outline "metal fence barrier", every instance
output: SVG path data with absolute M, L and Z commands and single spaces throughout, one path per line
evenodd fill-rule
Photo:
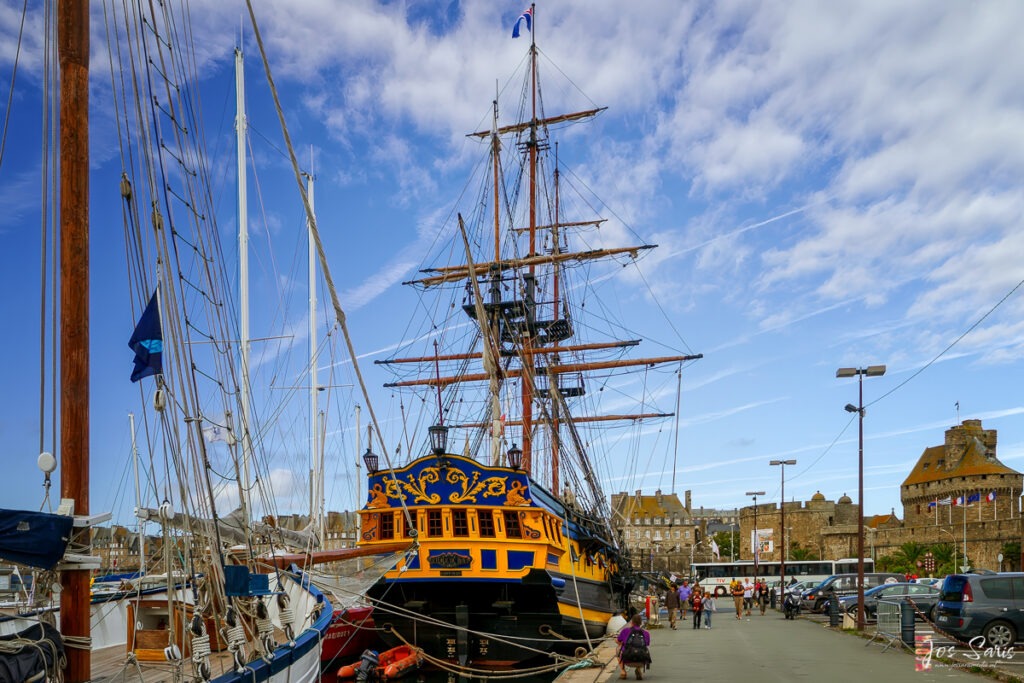
M 904 636 L 905 628 L 903 614 L 905 608 L 911 608 L 900 601 L 893 601 L 879 600 L 877 608 L 877 622 L 875 635 L 867 642 L 868 646 L 878 638 L 887 641 L 883 651 L 896 644 L 910 648 Z M 910 641 L 913 642 L 913 610 L 910 609 Z

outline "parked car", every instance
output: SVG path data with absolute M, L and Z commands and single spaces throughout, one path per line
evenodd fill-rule
M 1024 573 L 1012 573 L 956 574 L 947 576 L 943 583 L 939 601 L 936 608 L 936 625 L 953 636 L 966 640 L 981 636 L 987 645 L 1000 648 L 1012 646 L 1024 631 Z
M 790 583 L 785 590 L 786 593 L 796 593 L 798 600 L 804 592 L 820 585 L 821 581 L 817 580 L 811 581 L 803 580 L 796 583 Z
M 941 589 L 941 587 L 944 577 L 922 577 L 913 580 L 913 583 L 917 583 L 921 584 L 934 586 L 937 588 Z
M 832 575 L 817 586 L 803 593 L 801 597 L 801 609 L 817 612 L 823 611 L 830 597 L 834 594 L 837 598 L 857 592 L 857 581 L 858 575 L 854 573 Z M 864 586 L 866 590 L 888 583 L 899 583 L 904 579 L 903 575 L 895 573 L 864 573 Z
M 821 583 L 820 579 L 810 581 L 804 580 L 794 583 L 788 583 L 783 592 L 779 582 L 775 582 L 771 585 L 771 589 L 775 591 L 777 603 L 779 610 L 786 594 L 793 593 L 798 603 L 804 591 L 815 587 Z
M 939 600 L 940 590 L 933 586 L 913 582 L 905 583 L 884 584 L 865 591 L 864 595 L 865 617 L 868 621 L 877 619 L 877 612 L 879 600 L 905 602 L 909 599 L 913 601 L 919 613 L 924 614 L 934 621 L 933 609 Z M 841 609 L 856 618 L 858 599 L 856 592 L 839 598 Z

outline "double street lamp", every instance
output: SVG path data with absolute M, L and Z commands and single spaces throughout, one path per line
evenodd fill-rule
M 845 411 L 852 413 L 857 412 L 859 417 L 858 456 L 858 532 L 857 544 L 858 552 L 857 621 L 857 630 L 863 630 L 865 623 L 864 596 L 864 524 L 863 463 L 863 423 L 865 412 L 863 397 L 863 376 L 883 376 L 886 370 L 886 365 L 876 365 L 863 368 L 839 368 L 836 372 L 836 378 L 858 377 L 859 401 L 857 406 L 846 404 Z
M 757 517 L 758 510 L 757 505 L 757 497 L 766 495 L 764 491 L 748 491 L 745 495 L 753 497 L 754 507 L 754 530 L 752 547 L 754 563 L 754 573 L 756 578 L 758 574 L 759 554 L 758 550 L 759 543 Z
M 781 530 L 780 551 L 781 558 L 780 567 L 780 591 L 784 594 L 786 585 L 785 580 L 786 547 L 785 506 L 784 484 L 785 478 L 784 474 L 786 465 L 794 465 L 798 463 L 795 459 L 787 460 L 770 460 L 770 466 L 780 466 L 781 476 L 780 532 Z

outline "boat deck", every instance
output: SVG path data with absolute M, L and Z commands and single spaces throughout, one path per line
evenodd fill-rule
M 165 662 L 129 661 L 127 654 L 124 644 L 92 651 L 91 664 L 91 683 L 122 681 L 143 681 L 147 683 L 170 683 L 183 680 L 175 677 L 175 671 L 178 667 Z M 231 671 L 232 657 L 227 650 L 211 653 L 210 660 L 212 679 Z M 195 679 L 190 658 L 186 658 L 179 665 L 185 681 Z

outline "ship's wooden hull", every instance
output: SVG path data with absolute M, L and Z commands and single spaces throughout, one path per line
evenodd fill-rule
M 419 545 L 369 590 L 368 595 L 379 602 L 374 617 L 388 646 L 410 641 L 424 649 L 429 656 L 465 665 L 490 668 L 514 665 L 556 650 L 573 650 L 587 646 L 587 639 L 601 637 L 611 616 L 622 610 L 629 587 L 620 578 L 616 552 L 584 514 L 537 485 L 521 471 L 481 464 L 463 456 L 446 455 L 442 462 L 433 457 L 422 458 L 393 473 L 370 477 L 370 502 L 362 514 L 361 544 L 369 547 L 410 531 L 414 522 Z M 404 495 L 410 518 L 398 503 Z

